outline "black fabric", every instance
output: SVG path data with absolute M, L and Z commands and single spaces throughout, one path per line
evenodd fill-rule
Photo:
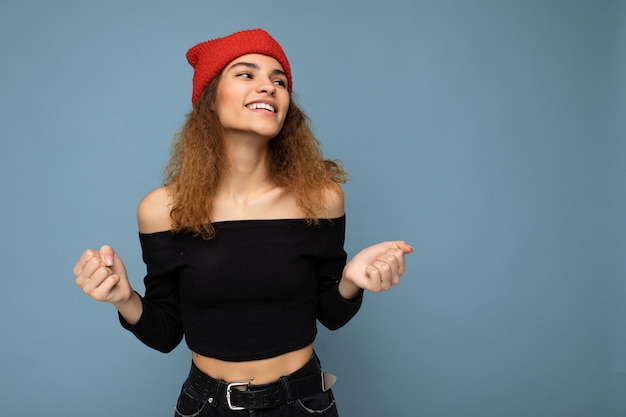
M 181 342 L 184 333 L 189 348 L 202 355 L 230 361 L 244 361 L 268 358 L 301 348 L 313 342 L 316 334 L 316 319 L 331 330 L 337 329 L 349 321 L 361 307 L 362 291 L 355 300 L 344 300 L 339 293 L 338 286 L 346 261 L 346 254 L 343 248 L 345 231 L 345 217 L 321 220 L 318 225 L 309 225 L 302 219 L 224 221 L 214 223 L 216 234 L 212 240 L 206 240 L 188 233 L 163 232 L 140 235 L 144 261 L 148 267 L 144 282 L 147 290 L 142 300 L 144 311 L 138 323 L 131 327 L 120 317 L 121 323 L 147 345 L 165 353 L 173 349 Z

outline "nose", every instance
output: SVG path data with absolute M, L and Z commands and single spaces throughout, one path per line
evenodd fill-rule
M 268 78 L 267 78 L 260 81 L 258 86 L 257 87 L 257 91 L 260 93 L 265 93 L 274 96 L 276 91 L 276 85 Z

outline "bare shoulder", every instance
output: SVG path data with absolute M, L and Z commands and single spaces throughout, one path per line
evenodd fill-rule
M 173 199 L 166 187 L 161 187 L 152 191 L 145 196 L 140 203 L 137 210 L 137 215 L 139 230 L 142 233 L 151 233 L 169 230 L 172 228 L 170 213 L 173 206 Z
M 324 194 L 324 199 L 325 201 L 323 213 L 320 217 L 331 218 L 335 218 L 343 216 L 345 214 L 344 199 L 344 194 L 342 189 L 340 185 L 333 182 L 330 186 L 325 189 Z

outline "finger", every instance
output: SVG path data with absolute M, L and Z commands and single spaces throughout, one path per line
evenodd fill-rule
M 115 252 L 112 247 L 108 245 L 105 245 L 100 248 L 99 252 L 99 256 L 101 257 L 104 262 L 106 266 L 113 266 L 116 255 L 117 256 Z
M 399 276 L 403 275 L 406 271 L 406 265 L 404 253 L 400 254 L 399 253 L 396 257 L 398 264 L 398 274 Z
M 85 286 L 92 277 L 98 268 L 105 267 L 102 261 L 96 253 L 93 257 L 89 259 L 83 264 L 82 269 L 76 278 L 75 282 L 77 286 L 84 289 Z
M 382 278 L 378 269 L 373 265 L 368 265 L 366 268 L 366 274 L 368 285 L 369 291 L 376 293 L 382 291 Z
M 380 280 L 380 284 L 381 290 L 386 290 L 390 289 L 393 284 L 393 277 L 394 273 L 392 265 L 386 262 L 380 260 L 376 260 L 371 266 L 375 268 L 378 272 L 378 275 Z
M 81 274 L 83 270 L 86 263 L 95 256 L 97 256 L 97 252 L 92 249 L 86 249 L 81 255 L 75 265 L 73 269 L 73 272 L 75 276 L 77 276 Z
M 108 268 L 102 265 L 97 268 L 94 271 L 88 278 L 84 280 L 84 283 L 82 287 L 84 292 L 88 294 L 88 295 L 92 295 L 97 288 L 111 275 L 112 275 L 112 271 Z
M 110 301 L 113 295 L 113 291 L 115 287 L 120 281 L 120 277 L 115 274 L 111 274 L 106 277 L 97 288 L 96 287 L 92 293 L 92 296 L 95 300 L 100 301 Z
M 396 275 L 400 267 L 400 263 L 399 259 L 403 256 L 402 252 L 399 249 L 395 248 L 394 249 L 390 249 L 376 259 L 378 261 L 384 262 L 390 265 L 393 274 L 394 272 Z
M 404 253 L 401 249 L 397 248 L 393 248 L 385 251 L 385 257 L 379 258 L 388 262 L 394 266 L 394 270 L 398 277 L 404 274 L 406 269 Z
M 414 248 L 410 245 L 408 244 L 404 241 L 394 241 L 393 244 L 405 254 L 408 254 L 414 252 Z

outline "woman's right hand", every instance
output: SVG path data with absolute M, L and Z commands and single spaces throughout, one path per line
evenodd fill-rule
M 86 250 L 81 256 L 75 266 L 73 271 L 76 278 L 76 285 L 95 300 L 102 302 L 108 302 L 117 305 L 124 304 L 128 302 L 134 294 L 127 277 L 125 266 L 112 247 L 105 245 L 98 251 L 91 249 Z

